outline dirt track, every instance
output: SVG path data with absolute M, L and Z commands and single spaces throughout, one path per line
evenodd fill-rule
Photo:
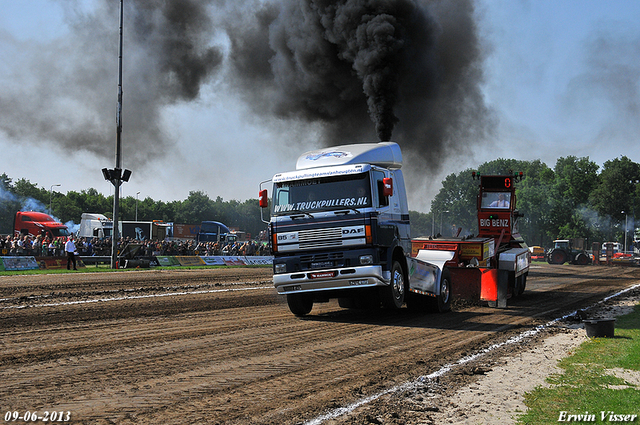
M 9 411 L 70 411 L 72 423 L 142 423 L 299 424 L 316 418 L 392 387 L 438 370 L 441 366 L 542 323 L 591 304 L 640 280 L 640 268 L 559 266 L 534 263 L 523 297 L 509 301 L 509 309 L 499 310 L 473 305 L 456 304 L 452 313 L 419 315 L 404 309 L 399 312 L 342 310 L 335 302 L 315 305 L 309 317 L 301 320 L 290 314 L 284 299 L 277 296 L 271 285 L 270 269 L 217 269 L 198 271 L 134 271 L 110 273 L 0 277 L 0 416 Z M 407 411 L 406 406 L 382 406 L 384 423 L 429 423 L 429 405 L 422 409 Z M 325 420 L 326 424 L 381 423 L 369 409 Z M 442 379 L 441 385 L 456 386 L 467 378 L 460 374 Z

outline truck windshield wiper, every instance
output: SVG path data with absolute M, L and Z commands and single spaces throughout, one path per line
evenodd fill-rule
M 280 215 L 285 215 L 290 216 L 293 218 L 297 218 L 293 216 L 296 215 L 308 216 L 312 218 L 313 218 L 313 215 L 307 212 L 302 211 L 298 210 L 290 210 Z
M 356 212 L 354 213 L 359 213 L 361 212 L 357 209 L 352 207 L 346 207 L 345 209 L 335 210 L 334 213 L 337 214 L 347 214 L 351 211 Z

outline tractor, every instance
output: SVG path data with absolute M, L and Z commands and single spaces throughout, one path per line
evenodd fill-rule
M 592 260 L 589 254 L 584 250 L 585 238 L 575 238 L 571 239 L 560 239 L 554 241 L 554 247 L 547 252 L 547 262 L 550 264 L 561 264 L 568 262 L 572 264 L 583 265 L 591 264 Z

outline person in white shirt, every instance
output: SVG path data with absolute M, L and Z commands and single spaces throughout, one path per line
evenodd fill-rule
M 73 235 L 70 235 L 66 243 L 65 244 L 65 251 L 67 255 L 67 270 L 71 270 L 70 269 L 71 262 L 73 265 L 73 270 L 77 270 L 76 265 L 76 260 L 75 255 L 76 247 L 73 239 Z
M 510 204 L 509 200 L 505 200 L 505 195 L 502 193 L 500 193 L 497 201 L 492 202 L 489 206 L 492 207 L 505 208 L 509 208 Z

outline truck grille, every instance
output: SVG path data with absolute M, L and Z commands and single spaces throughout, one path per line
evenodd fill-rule
M 328 261 L 339 260 L 344 258 L 344 252 L 336 252 L 334 253 L 328 253 L 309 255 L 304 255 L 300 257 L 302 262 L 313 262 Z
M 302 270 L 314 270 L 331 268 L 336 267 L 345 267 L 344 252 L 332 252 L 330 253 L 326 253 L 307 255 L 301 255 L 300 260 Z
M 342 245 L 342 228 L 328 228 L 330 229 L 308 230 L 301 230 L 298 235 L 300 248 L 330 247 Z

